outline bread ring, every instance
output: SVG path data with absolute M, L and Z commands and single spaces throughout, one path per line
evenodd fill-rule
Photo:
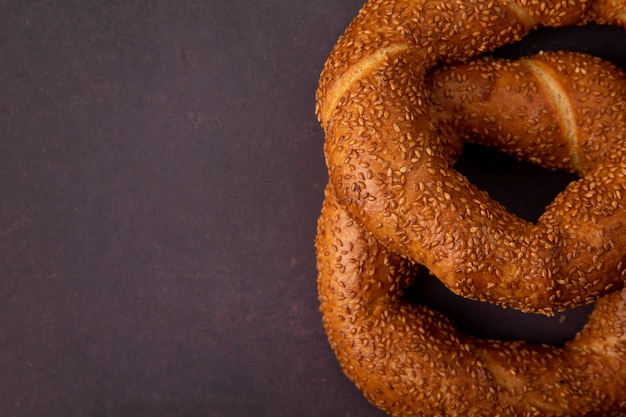
M 570 341 L 560 348 L 545 345 L 477 339 L 462 333 L 442 315 L 423 306 L 413 305 L 403 300 L 402 293 L 409 286 L 418 266 L 382 246 L 337 203 L 334 193 L 329 187 L 318 226 L 316 244 L 319 273 L 318 286 L 324 325 L 331 345 L 346 375 L 353 380 L 371 403 L 394 416 L 459 416 L 468 417 L 489 416 L 623 416 L 626 412 L 626 290 L 614 292 L 598 301 L 585 327 Z
M 353 217 L 385 245 L 427 268 L 457 294 L 523 310 L 550 314 L 556 310 L 589 303 L 601 295 L 622 288 L 626 271 L 626 235 L 620 230 L 626 211 L 626 159 L 623 146 L 626 130 L 624 97 L 611 95 L 624 90 L 624 77 L 599 65 L 588 65 L 612 76 L 587 85 L 599 89 L 582 95 L 572 91 L 598 75 L 575 70 L 576 61 L 568 68 L 574 79 L 560 83 L 552 95 L 571 94 L 568 104 L 575 117 L 552 137 L 553 145 L 542 148 L 539 159 L 546 165 L 578 171 L 584 176 L 561 194 L 535 225 L 518 218 L 478 189 L 451 167 L 462 148 L 463 136 L 441 135 L 434 126 L 427 73 L 440 62 L 459 61 L 518 39 L 539 25 L 560 26 L 594 21 L 625 26 L 626 1 L 557 1 L 469 0 L 450 2 L 433 1 L 372 0 L 366 4 L 338 42 L 323 70 L 317 95 L 317 114 L 326 134 L 325 153 L 331 183 L 339 199 Z M 606 124 L 590 124 L 591 132 L 577 128 L 578 117 L 592 111 L 602 115 L 602 107 L 614 112 L 610 124 L 617 148 L 598 144 L 594 137 L 606 137 Z M 547 85 L 562 64 L 544 60 L 538 66 L 541 70 L 550 67 L 535 83 Z M 596 152 L 591 157 L 569 149 L 577 147 Z M 598 93 L 603 102 L 598 107 L 587 99 Z M 537 129 L 550 129 L 551 119 L 545 117 Z M 545 101 L 541 92 L 531 90 L 531 98 Z M 536 148 L 518 155 L 533 158 Z M 497 137 L 486 139 L 499 146 Z
M 591 302 L 600 295 L 623 286 L 625 272 L 623 262 L 626 257 L 626 242 L 622 224 L 626 217 L 625 187 L 626 159 L 624 144 L 626 137 L 626 75 L 607 62 L 584 54 L 569 52 L 547 52 L 516 61 L 485 58 L 466 64 L 445 67 L 431 74 L 431 114 L 442 135 L 494 147 L 547 168 L 576 172 L 582 177 L 568 186 L 546 209 L 535 225 L 509 215 L 504 206 L 490 205 L 490 215 L 500 219 L 491 230 L 493 222 L 486 222 L 467 217 L 456 224 L 466 228 L 473 234 L 460 237 L 475 242 L 473 255 L 485 263 L 496 263 L 486 267 L 492 270 L 466 287 L 462 274 L 442 275 L 442 280 L 450 289 L 463 295 L 526 310 L 548 312 Z M 502 245 L 492 250 L 489 243 L 503 235 L 513 236 L 518 232 L 533 244 Z M 472 200 L 490 202 L 486 194 L 472 194 Z M 468 198 L 456 194 L 457 202 Z M 545 262 L 533 262 L 542 256 Z M 451 236 L 459 240 L 456 230 Z M 508 296 L 515 292 L 514 301 Z

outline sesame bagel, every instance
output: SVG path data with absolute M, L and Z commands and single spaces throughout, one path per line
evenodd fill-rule
M 446 317 L 425 307 L 408 303 L 401 297 L 420 267 L 383 246 L 355 221 L 336 200 L 334 193 L 329 186 L 319 222 L 316 241 L 318 270 L 318 287 L 324 326 L 330 343 L 345 373 L 374 405 L 394 416 L 459 416 L 468 417 L 489 416 L 623 416 L 626 412 L 626 290 L 614 292 L 598 301 L 584 328 L 562 347 L 535 345 L 520 341 L 483 340 L 460 332 Z
M 624 76 L 612 66 L 586 58 L 546 54 L 514 64 L 480 61 L 459 69 L 453 78 L 451 69 L 430 75 L 439 64 L 459 62 L 519 39 L 538 26 L 563 26 L 594 22 L 626 26 L 626 0 L 586 1 L 465 0 L 458 1 L 370 0 L 338 41 L 325 65 L 317 93 L 316 112 L 325 133 L 325 155 L 333 192 L 352 217 L 385 246 L 414 262 L 425 266 L 456 294 L 522 310 L 547 314 L 590 302 L 623 286 L 626 272 L 626 236 L 621 229 L 626 217 L 626 181 Z M 452 168 L 466 140 L 472 139 L 550 168 L 566 169 L 582 176 L 559 195 L 535 224 L 516 217 Z
M 447 214 L 448 238 L 457 242 L 465 242 L 465 255 L 450 250 L 460 274 L 440 274 L 440 278 L 451 290 L 465 296 L 524 310 L 546 313 L 591 302 L 601 295 L 622 287 L 624 283 L 626 248 L 626 235 L 622 226 L 626 218 L 626 155 L 624 147 L 626 136 L 626 75 L 610 63 L 584 54 L 569 52 L 546 52 L 515 61 L 488 58 L 441 68 L 426 77 L 431 81 L 430 113 L 440 135 L 450 140 L 467 141 L 493 147 L 544 167 L 577 173 L 581 178 L 569 184 L 547 207 L 536 223 L 527 222 L 513 215 L 470 185 L 461 193 L 452 193 L 445 185 L 441 188 L 466 209 L 462 215 Z M 431 177 L 423 175 L 421 181 L 427 183 L 469 184 L 455 179 L 456 172 L 445 176 L 438 173 Z M 495 220 L 486 220 L 467 201 L 476 203 Z M 479 262 L 480 279 L 462 272 L 477 266 L 475 260 Z

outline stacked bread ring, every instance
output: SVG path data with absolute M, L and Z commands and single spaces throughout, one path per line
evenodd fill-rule
M 476 0 L 442 1 L 369 0 L 337 43 L 321 75 L 316 111 L 325 133 L 325 154 L 330 176 L 317 234 L 318 285 L 325 330 L 343 369 L 372 403 L 394 416 L 597 416 L 626 415 L 626 233 L 626 75 L 610 64 L 586 55 L 562 52 L 543 53 L 514 62 L 477 56 L 519 39 L 538 26 L 578 25 L 591 22 L 626 27 L 626 0 L 580 1 Z M 428 308 L 409 304 L 402 296 L 418 269 L 425 267 L 458 295 L 525 311 L 546 314 L 597 301 L 585 328 L 563 348 L 479 339 L 461 333 L 449 320 Z M 535 224 L 519 219 L 452 168 L 466 141 L 478 142 L 548 168 L 576 172 L 580 177 L 559 194 Z

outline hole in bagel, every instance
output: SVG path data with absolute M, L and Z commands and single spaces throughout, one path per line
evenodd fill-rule
M 577 175 L 559 171 L 554 171 L 543 168 L 528 162 L 518 160 L 514 157 L 483 146 L 466 143 L 462 153 L 454 167 L 459 172 L 464 175 L 477 187 L 487 192 L 491 198 L 501 203 L 512 213 L 528 221 L 536 222 L 544 211 L 545 207 L 571 182 L 578 179 Z
M 532 343 L 541 343 L 559 347 L 572 338 L 584 327 L 593 308 L 593 305 L 584 306 L 558 313 L 551 317 L 535 314 L 530 314 L 511 309 L 507 309 L 487 303 L 466 299 L 452 293 L 436 278 L 425 270 L 415 280 L 413 284 L 406 290 L 404 296 L 406 300 L 414 304 L 424 305 L 444 314 L 458 326 L 460 330 L 483 339 L 514 340 L 522 340 Z
M 535 314 L 528 314 L 482 302 L 465 299 L 454 294 L 427 271 L 420 275 L 405 293 L 405 299 L 412 303 L 425 305 L 443 313 L 465 332 L 481 338 L 493 338 L 503 340 L 523 340 L 533 343 L 543 343 L 555 346 L 559 346 L 571 339 L 586 323 L 593 306 L 587 306 L 568 310 L 551 317 Z M 479 188 L 489 193 L 490 197 L 500 202 L 511 212 L 526 220 L 536 222 L 548 204 L 572 181 L 577 179 L 576 175 L 545 169 L 494 150 L 478 145 L 466 144 L 462 154 L 454 167 Z

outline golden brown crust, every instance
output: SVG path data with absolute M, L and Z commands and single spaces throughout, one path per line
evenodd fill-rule
M 324 324 L 331 344 L 345 372 L 373 404 L 394 416 L 418 415 L 423 416 L 622 416 L 626 411 L 626 290 L 615 292 L 599 300 L 584 329 L 562 348 L 518 342 L 479 340 L 460 332 L 443 316 L 423 306 L 411 305 L 403 300 L 402 293 L 410 284 L 418 266 L 385 248 L 357 223 L 337 201 L 329 186 L 319 223 L 316 243 L 319 274 L 318 287 Z
M 590 13 L 590 20 L 600 24 L 607 24 L 624 27 L 626 26 L 626 0 L 596 0 L 593 4 Z
M 559 169 L 577 173 L 581 176 L 590 175 L 602 165 L 610 154 L 615 161 L 621 159 L 616 153 L 621 150 L 626 122 L 622 103 L 626 94 L 626 75 L 611 63 L 586 54 L 562 51 L 547 51 L 515 61 L 501 59 L 483 58 L 465 64 L 449 65 L 429 74 L 431 117 L 443 135 L 460 136 L 461 140 L 493 147 L 549 169 Z
M 385 245 L 424 265 L 456 293 L 524 310 L 550 314 L 553 310 L 588 303 L 604 293 L 622 287 L 626 241 L 620 230 L 626 206 L 622 190 L 626 181 L 622 149 L 615 151 L 590 138 L 600 135 L 624 138 L 624 123 L 612 123 L 615 131 L 607 135 L 598 123 L 584 139 L 574 125 L 564 125 L 567 152 L 556 150 L 539 158 L 544 161 L 555 160 L 587 175 L 561 195 L 536 225 L 517 218 L 450 168 L 462 148 L 463 138 L 439 135 L 433 124 L 429 88 L 424 74 L 438 63 L 465 59 L 518 39 L 538 25 L 558 26 L 584 23 L 593 20 L 625 25 L 621 18 L 624 2 L 493 0 L 436 1 L 374 0 L 367 3 L 342 37 L 326 63 L 317 94 L 317 113 L 326 134 L 325 154 L 334 191 L 352 216 Z M 590 159 L 575 148 L 585 146 L 586 141 L 599 148 Z M 608 107 L 623 115 L 625 105 L 622 97 Z M 607 153 L 609 164 L 596 166 L 601 152 Z M 559 89 L 577 88 L 578 84 L 562 83 Z M 535 81 L 548 85 L 552 75 Z M 540 60 L 539 65 L 555 64 Z
M 507 298 L 507 291 L 514 285 L 518 297 L 540 297 L 554 303 L 554 309 L 589 303 L 602 294 L 623 287 L 623 265 L 626 243 L 622 227 L 626 214 L 626 204 L 624 200 L 626 163 L 623 146 L 626 135 L 626 76 L 610 63 L 583 54 L 568 52 L 546 52 L 517 61 L 510 61 L 485 58 L 466 64 L 445 67 L 431 74 L 431 115 L 442 134 L 494 147 L 545 167 L 577 172 L 582 178 L 569 185 L 547 208 L 536 224 L 517 224 L 511 233 L 532 242 L 532 248 L 525 244 L 498 245 L 489 255 L 480 255 L 483 263 L 504 258 L 505 264 L 491 266 L 496 274 L 485 274 L 472 284 L 481 292 L 478 298 L 498 303 Z M 474 228 L 471 239 L 483 250 L 510 230 L 500 223 L 496 228 L 467 224 L 468 229 Z M 457 289 L 461 280 L 461 276 L 442 275 L 442 280 L 452 289 L 464 295 L 476 296 Z M 529 263 L 542 250 L 546 262 Z M 504 208 L 495 207 L 491 214 L 496 217 L 506 214 Z M 542 268 L 552 274 L 544 279 L 532 279 L 542 273 Z M 531 301 L 532 305 L 539 306 L 542 301 Z M 505 300 L 506 305 L 519 307 Z

